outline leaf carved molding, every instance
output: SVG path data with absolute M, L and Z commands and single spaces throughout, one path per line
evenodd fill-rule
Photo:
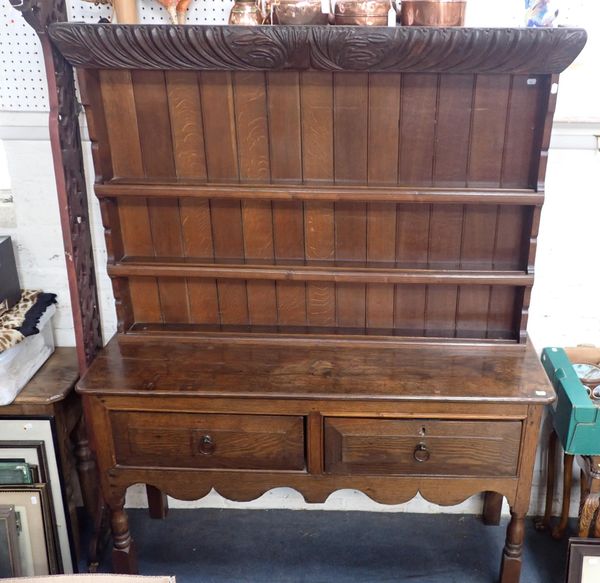
M 124 25 L 69 23 L 58 23 L 50 26 L 49 31 L 52 40 L 71 65 L 87 68 L 120 69 L 233 70 L 307 70 L 387 72 L 557 74 L 565 69 L 584 47 L 587 36 L 583 29 L 525 29 L 392 27 L 313 26 L 258 26 L 254 27 L 202 25 L 175 26 L 165 25 Z

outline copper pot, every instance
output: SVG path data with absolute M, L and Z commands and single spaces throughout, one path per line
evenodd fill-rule
M 388 12 L 390 9 L 390 4 L 389 0 L 337 0 L 335 4 L 334 15 L 335 13 L 335 24 L 342 25 L 386 26 L 388 21 Z
M 427 26 L 464 26 L 466 6 L 466 0 L 403 0 L 401 8 L 401 21 L 402 25 Z
M 296 25 L 328 24 L 328 15 L 323 13 L 321 0 L 275 0 L 273 3 L 274 9 L 274 13 L 276 20 L 279 24 Z
M 236 0 L 234 5 L 231 9 L 228 22 L 232 25 L 258 25 L 263 23 L 263 16 L 259 7 L 255 0 Z

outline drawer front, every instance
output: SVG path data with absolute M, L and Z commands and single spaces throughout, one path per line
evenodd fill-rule
M 130 466 L 229 469 L 305 470 L 304 447 L 304 419 L 300 416 L 232 415 L 137 412 L 112 412 L 111 416 L 117 464 Z
M 325 453 L 325 471 L 334 474 L 400 474 L 484 477 L 517 476 L 517 471 L 522 425 L 521 421 L 480 421 L 398 420 L 338 418 L 326 418 L 324 429 Z

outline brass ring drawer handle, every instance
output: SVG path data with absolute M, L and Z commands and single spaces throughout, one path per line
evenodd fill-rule
M 430 452 L 425 444 L 420 444 L 415 447 L 413 454 L 415 460 L 420 463 L 425 462 L 430 459 Z
M 199 443 L 199 452 L 205 455 L 209 455 L 213 454 L 216 448 L 216 445 L 211 435 L 207 434 L 202 436 Z

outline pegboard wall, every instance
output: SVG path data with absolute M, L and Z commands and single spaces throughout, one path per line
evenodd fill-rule
M 48 102 L 45 75 L 39 42 L 34 32 L 15 9 L 5 0 L 0 0 L 0 111 L 48 111 Z M 192 0 L 188 13 L 188 23 L 225 24 L 234 0 Z M 69 18 L 73 21 L 97 22 L 101 17 L 110 18 L 112 14 L 111 6 L 80 0 L 68 1 Z M 141 24 L 169 23 L 168 14 L 156 0 L 138 0 L 139 19 Z

